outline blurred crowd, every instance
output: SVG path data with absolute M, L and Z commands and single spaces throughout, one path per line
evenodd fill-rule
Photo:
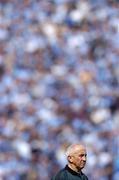
M 90 180 L 119 180 L 119 76 L 119 0 L 0 0 L 0 180 L 47 180 L 66 164 L 65 150 L 68 145 L 74 142 L 82 142 L 86 144 L 88 153 L 87 164 L 85 171 Z

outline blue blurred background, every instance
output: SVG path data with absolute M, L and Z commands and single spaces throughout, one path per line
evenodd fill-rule
M 119 0 L 0 0 L 0 180 L 47 180 L 66 164 L 65 154 L 65 150 L 70 143 L 81 142 L 86 144 L 88 152 L 87 164 L 84 171 L 88 176 L 90 180 L 119 180 L 119 84 Z

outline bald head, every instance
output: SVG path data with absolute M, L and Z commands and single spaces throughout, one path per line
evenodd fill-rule
M 66 151 L 66 155 L 67 157 L 77 152 L 78 151 L 85 149 L 86 149 L 84 145 L 82 144 L 76 143 L 78 144 L 73 144 L 68 147 Z

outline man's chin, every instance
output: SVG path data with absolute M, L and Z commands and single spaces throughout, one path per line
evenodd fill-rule
M 85 166 L 85 164 L 82 164 L 80 167 L 82 170 Z

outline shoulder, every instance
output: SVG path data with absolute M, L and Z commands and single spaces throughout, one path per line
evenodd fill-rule
M 67 177 L 66 172 L 66 171 L 67 170 L 63 169 L 59 171 L 56 175 L 51 178 L 51 180 L 66 180 L 66 175 Z
M 88 177 L 83 173 L 82 172 L 83 178 L 83 179 L 88 180 Z

